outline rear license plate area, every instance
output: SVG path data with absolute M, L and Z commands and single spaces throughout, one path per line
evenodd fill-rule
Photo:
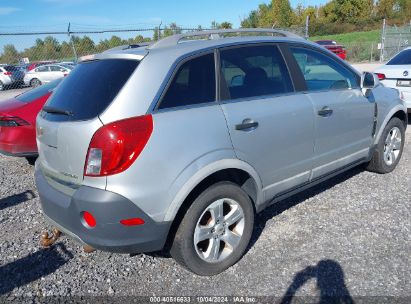
M 411 80 L 403 80 L 399 79 L 398 81 L 397 79 L 397 86 L 400 87 L 411 87 Z

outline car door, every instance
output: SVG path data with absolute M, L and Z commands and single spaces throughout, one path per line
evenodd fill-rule
M 237 157 L 253 166 L 259 174 L 263 184 L 267 200 L 309 180 L 314 154 L 314 115 L 311 101 L 303 94 L 295 91 L 287 66 L 277 45 L 273 44 L 259 44 L 224 48 L 219 51 L 220 79 L 220 100 L 227 122 L 233 146 Z
M 50 81 L 50 73 L 49 66 L 40 66 L 35 69 L 35 74 L 31 77 L 34 78 L 38 78 L 42 83 L 46 83 Z
M 313 103 L 315 115 L 315 163 L 313 168 L 312 179 L 316 178 L 340 168 L 362 160 L 368 157 L 373 138 L 373 130 L 375 111 L 375 103 L 372 97 L 366 98 L 361 90 L 359 76 L 344 64 L 322 51 L 307 47 L 295 45 L 289 48 L 296 61 L 307 85 L 306 94 Z

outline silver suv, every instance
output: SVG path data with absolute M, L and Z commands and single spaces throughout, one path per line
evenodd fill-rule
M 406 109 L 397 90 L 382 87 L 372 73 L 360 75 L 349 65 L 325 49 L 290 33 L 274 30 L 252 29 L 253 30 L 209 31 L 175 35 L 148 46 L 121 48 L 86 57 L 59 86 L 37 118 L 37 138 L 39 153 L 35 175 L 44 214 L 52 224 L 76 240 L 98 249 L 121 253 L 132 253 L 156 251 L 169 247 L 172 256 L 185 267 L 200 275 L 213 275 L 221 272 L 238 261 L 247 249 L 253 229 L 255 214 L 270 205 L 357 165 L 366 164 L 369 169 L 381 173 L 391 172 L 398 163 L 402 153 L 407 122 Z

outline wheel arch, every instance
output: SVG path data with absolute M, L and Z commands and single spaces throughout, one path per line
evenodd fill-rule
M 397 105 L 397 106 L 392 108 L 385 117 L 385 118 L 381 124 L 376 137 L 375 136 L 374 144 L 378 144 L 378 143 L 383 132 L 386 126 L 390 120 L 394 117 L 396 117 L 403 121 L 405 129 L 406 127 L 407 129 L 408 119 L 407 112 L 404 106 Z
M 263 200 L 262 184 L 258 174 L 250 165 L 237 159 L 231 159 L 227 160 L 221 160 L 207 166 L 195 174 L 184 186 L 170 205 L 165 216 L 165 221 L 171 221 L 172 223 L 167 239 L 165 248 L 169 248 L 179 225 L 192 202 L 201 192 L 211 185 L 221 181 L 230 181 L 240 186 L 249 196 L 253 203 L 254 210 Z

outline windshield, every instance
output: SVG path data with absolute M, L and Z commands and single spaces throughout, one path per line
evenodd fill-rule
M 411 63 L 411 49 L 407 49 L 402 51 L 392 58 L 387 64 L 388 65 L 410 65 Z
M 42 117 L 48 120 L 55 121 L 67 121 L 86 120 L 94 118 L 103 112 L 113 100 L 129 78 L 140 62 L 135 60 L 117 59 L 105 59 L 85 62 L 78 64 L 61 84 L 58 89 L 48 101 L 46 106 L 60 110 L 69 111 L 73 115 L 67 116 L 51 113 L 42 112 Z
M 46 84 L 45 84 L 30 90 L 17 96 L 16 95 L 16 99 L 22 102 L 29 103 L 53 91 L 61 81 L 63 79 L 61 78 Z

